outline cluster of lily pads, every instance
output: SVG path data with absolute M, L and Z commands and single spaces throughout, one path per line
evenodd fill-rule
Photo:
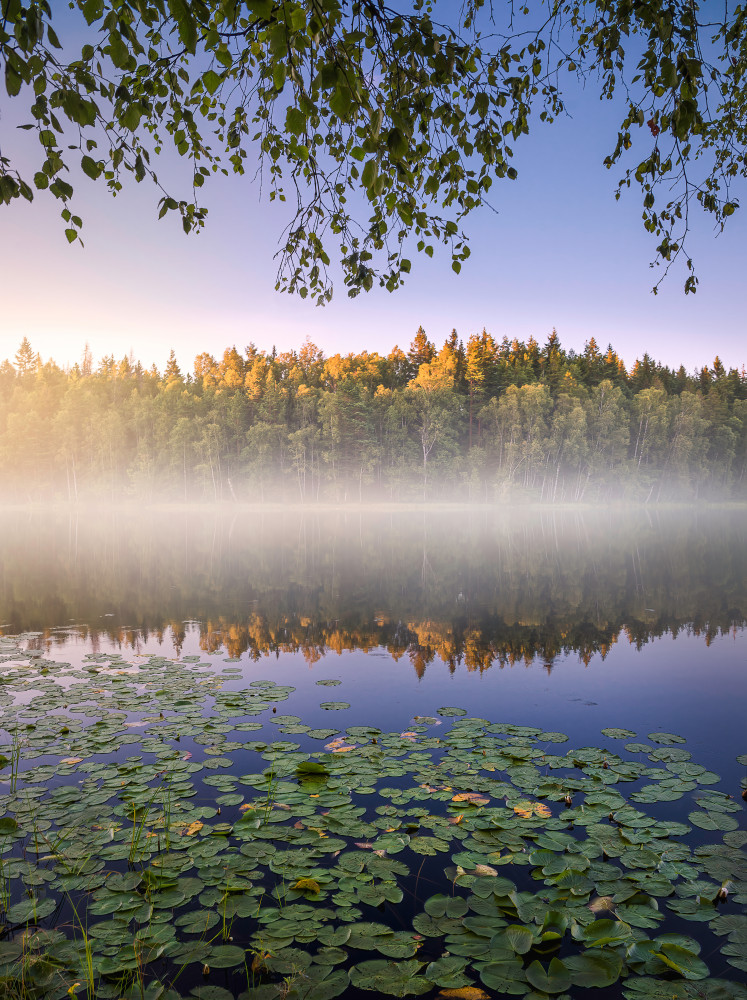
M 79 665 L 48 660 L 21 637 L 0 637 L 0 727 L 6 735 L 0 763 L 0 996 L 225 1000 L 320 1000 L 367 991 L 395 996 L 566 998 L 570 991 L 594 987 L 630 1000 L 747 998 L 747 859 L 742 802 L 718 789 L 719 776 L 692 761 L 681 736 L 605 728 L 601 746 L 570 749 L 565 734 L 467 716 L 463 709 L 442 706 L 432 717 L 416 717 L 400 732 L 337 724 L 348 702 L 323 701 L 331 724 L 317 729 L 277 708 L 294 690 L 265 679 L 243 685 L 237 664 L 148 656 L 133 664 L 117 654 L 88 655 Z

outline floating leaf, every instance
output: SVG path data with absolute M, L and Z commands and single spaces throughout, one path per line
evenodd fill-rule
M 571 981 L 574 986 L 585 988 L 607 988 L 617 981 L 620 975 L 622 966 L 622 958 L 618 953 L 608 950 L 599 950 L 594 952 L 586 951 L 579 955 L 566 956 L 563 961 L 571 976 Z
M 688 814 L 688 820 L 696 826 L 702 829 L 707 830 L 736 831 L 739 825 L 737 821 L 731 817 L 721 813 L 695 811 Z
M 490 1000 L 490 995 L 480 988 L 471 986 L 467 986 L 458 988 L 442 989 L 437 995 L 438 1000 Z
M 461 803 L 465 803 L 478 806 L 487 805 L 490 800 L 483 795 L 476 792 L 461 792 L 453 796 L 451 801 Z
M 534 815 L 543 818 L 549 818 L 552 814 L 552 810 L 544 803 L 527 800 L 521 800 L 517 803 L 513 804 L 512 808 L 515 813 L 523 818 L 530 818 Z
M 505 928 L 504 934 L 511 947 L 517 954 L 524 955 L 530 950 L 534 942 L 534 934 L 531 929 L 522 925 L 513 924 Z
M 695 980 L 700 980 L 708 977 L 709 971 L 705 963 L 693 952 L 676 944 L 667 942 L 662 945 L 660 950 L 653 953 L 663 962 L 686 979 Z
M 441 917 L 446 916 L 450 918 L 457 918 L 465 916 L 468 911 L 468 906 L 466 900 L 458 896 L 447 897 L 447 896 L 440 894 L 431 897 L 425 902 L 424 907 L 425 911 L 430 915 L 436 917 Z
M 211 967 L 218 968 L 230 968 L 244 964 L 245 957 L 245 953 L 243 949 L 235 945 L 220 945 L 212 948 L 209 960 Z
M 56 908 L 56 903 L 52 898 L 40 899 L 32 898 L 24 900 L 13 905 L 8 909 L 6 914 L 8 922 L 15 924 L 36 923 L 53 913 Z
M 556 958 L 552 958 L 547 971 L 538 960 L 533 961 L 526 970 L 526 978 L 534 988 L 542 992 L 550 994 L 561 993 L 568 989 L 571 984 L 571 973 L 564 963 Z
M 375 991 L 388 995 L 400 997 L 411 995 L 421 995 L 431 991 L 434 985 L 426 978 L 417 974 L 424 964 L 414 959 L 402 962 L 388 962 L 384 960 L 373 960 L 365 961 L 353 966 L 350 971 L 350 981 L 356 988 Z
M 511 995 L 522 995 L 531 991 L 521 963 L 517 958 L 512 960 L 492 961 L 480 966 L 480 977 L 485 986 L 493 990 Z
M 300 878 L 293 884 L 292 888 L 298 890 L 315 894 L 319 894 L 321 890 L 319 882 L 312 878 L 305 878 Z

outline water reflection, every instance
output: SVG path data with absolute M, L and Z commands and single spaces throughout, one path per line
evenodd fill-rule
M 747 518 L 743 511 L 465 511 L 433 512 L 249 511 L 217 516 L 198 512 L 118 510 L 96 514 L 6 512 L 0 520 L 0 622 L 6 632 L 39 631 L 38 645 L 51 648 L 67 641 L 71 631 L 94 647 L 101 641 L 137 650 L 150 640 L 165 641 L 180 653 L 191 628 L 197 630 L 200 650 L 254 658 L 294 651 L 313 664 L 325 653 L 383 648 L 395 659 L 408 658 L 419 677 L 434 660 L 476 671 L 540 659 L 550 669 L 558 658 L 574 653 L 585 663 L 623 641 L 639 647 L 654 637 L 683 630 L 709 641 L 747 621 Z

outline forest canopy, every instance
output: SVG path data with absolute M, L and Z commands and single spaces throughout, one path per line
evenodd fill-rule
M 534 339 L 496 342 L 486 330 L 462 343 L 455 331 L 438 350 L 420 327 L 406 352 L 395 346 L 388 355 L 365 352 L 327 357 L 308 339 L 298 351 L 283 352 L 228 348 L 219 359 L 206 352 L 196 356 L 193 373 L 182 374 L 173 351 L 163 372 L 145 368 L 133 358 L 104 357 L 96 367 L 87 348 L 81 363 L 67 369 L 40 358 L 25 338 L 13 360 L 0 363 L 0 473 L 5 501 L 155 500 L 225 502 L 340 502 L 457 500 L 475 502 L 522 500 L 556 503 L 622 500 L 645 502 L 702 499 L 747 499 L 747 372 L 726 369 L 719 359 L 694 374 L 668 368 L 645 355 L 628 370 L 612 346 L 601 351 L 593 337 L 580 354 L 564 350 L 554 330 L 542 346 Z
M 693 0 L 529 0 L 521 6 L 474 0 L 414 0 L 403 5 L 367 0 L 75 0 L 66 5 L 41 0 L 1 0 L 0 63 L 14 121 L 38 140 L 18 155 L 5 140 L 0 150 L 0 204 L 46 191 L 59 200 L 68 241 L 78 240 L 83 222 L 73 195 L 79 174 L 103 181 L 115 194 L 129 178 L 156 184 L 161 216 L 176 213 L 187 233 L 203 225 L 206 215 L 202 186 L 215 173 L 260 173 L 270 198 L 288 202 L 279 243 L 277 288 L 327 301 L 338 269 L 351 296 L 379 284 L 393 291 L 410 270 L 414 251 L 432 255 L 442 243 L 457 273 L 470 252 L 463 223 L 468 215 L 487 203 L 494 181 L 515 179 L 514 150 L 535 121 L 554 121 L 582 86 L 610 101 L 611 143 L 604 165 L 617 171 L 618 196 L 631 186 L 640 191 L 645 229 L 654 236 L 655 258 L 665 269 L 682 254 L 689 268 L 684 290 L 694 291 L 698 282 L 686 247 L 693 209 L 703 210 L 720 229 L 739 204 L 734 184 L 745 177 L 747 15 L 743 6 L 699 4 Z M 171 146 L 190 166 L 188 192 L 173 190 L 158 167 L 158 153 Z

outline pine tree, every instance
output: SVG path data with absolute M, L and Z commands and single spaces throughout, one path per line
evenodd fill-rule
M 410 346 L 408 353 L 408 358 L 410 365 L 412 378 L 417 376 L 420 365 L 430 363 L 434 360 L 436 353 L 435 347 L 428 339 L 422 326 L 420 326 Z
M 163 383 L 168 387 L 183 383 L 183 377 L 176 358 L 175 351 L 171 349 L 165 370 L 163 379 Z
M 22 378 L 34 374 L 40 361 L 39 356 L 34 353 L 28 338 L 24 336 L 20 346 L 15 356 L 15 365 L 18 376 Z

